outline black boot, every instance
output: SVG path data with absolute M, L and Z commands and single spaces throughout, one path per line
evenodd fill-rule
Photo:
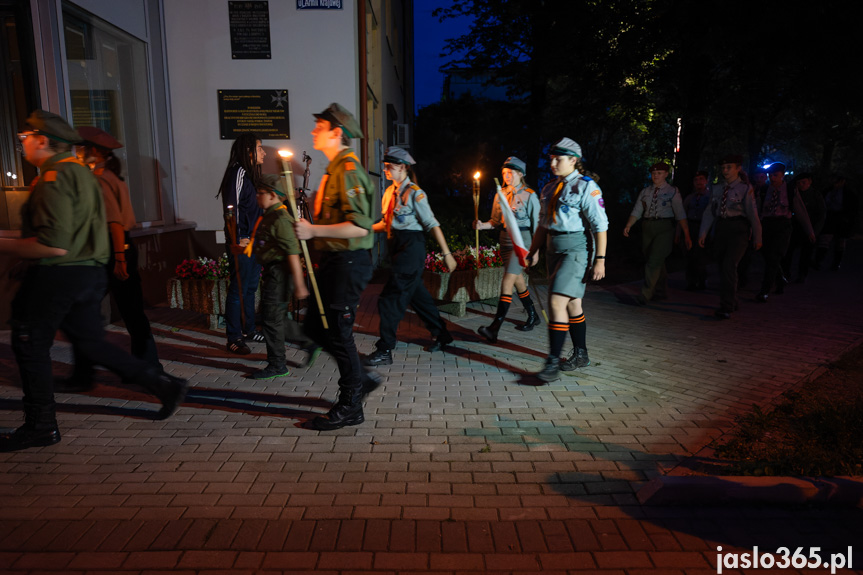
M 496 343 L 498 339 L 498 333 L 503 322 L 504 318 L 497 316 L 489 326 L 483 326 L 478 329 L 478 333 L 487 339 L 491 343 Z
M 362 406 L 362 384 L 349 387 L 344 387 L 340 388 L 339 397 L 338 401 L 325 416 L 316 417 L 312 422 L 312 427 L 318 430 L 324 431 L 335 430 L 347 426 L 359 425 L 364 422 L 364 416 Z
M 586 367 L 590 365 L 590 363 L 586 349 L 582 348 L 574 348 L 568 358 L 560 362 L 559 370 L 564 371 L 572 371 L 576 369 Z
M 426 350 L 432 353 L 445 350 L 447 345 L 448 345 L 454 341 L 454 339 L 445 327 L 436 337 L 435 342 Z
M 363 365 L 372 367 L 384 365 L 391 365 L 393 362 L 392 354 L 391 350 L 377 348 L 375 352 L 363 358 L 362 362 Z
M 544 382 L 550 382 L 559 379 L 559 357 L 549 356 L 546 360 L 546 364 L 541 372 L 537 373 L 537 377 Z
M 534 327 L 540 325 L 541 321 L 536 311 L 535 307 L 531 304 L 527 311 L 528 316 L 524 324 L 516 326 L 515 329 L 525 332 L 533 330 Z
M 157 414 L 156 418 L 160 420 L 166 419 L 172 415 L 184 400 L 188 389 L 188 382 L 184 379 L 173 376 L 151 367 L 138 379 L 137 383 L 154 395 L 163 403 L 162 407 Z
M 32 447 L 47 446 L 55 444 L 61 441 L 60 433 L 56 425 L 39 427 L 25 422 L 24 425 L 10 432 L 0 434 L 0 452 L 8 452 L 26 449 Z

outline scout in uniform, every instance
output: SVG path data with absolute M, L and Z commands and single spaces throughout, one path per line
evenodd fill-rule
M 113 297 L 130 338 L 132 355 L 146 361 L 161 370 L 162 368 L 149 321 L 144 311 L 144 301 L 141 278 L 138 268 L 138 250 L 128 234 L 136 223 L 128 188 L 121 174 L 121 165 L 113 150 L 121 148 L 122 144 L 109 134 L 96 127 L 84 126 L 77 129 L 83 141 L 78 148 L 79 159 L 86 165 L 91 165 L 102 189 L 111 248 L 111 256 L 108 263 L 108 290 Z M 90 390 L 93 386 L 93 366 L 76 353 L 74 374 L 71 378 L 57 383 L 57 390 L 69 392 Z
M 496 343 L 499 330 L 506 316 L 512 301 L 512 293 L 514 286 L 527 314 L 526 322 L 515 327 L 521 331 L 531 331 L 540 321 L 522 273 L 523 269 L 514 251 L 509 232 L 505 229 L 500 198 L 496 193 L 492 208 L 491 219 L 486 222 L 474 221 L 474 229 L 482 230 L 500 227 L 500 246 L 502 259 L 505 263 L 505 272 L 502 282 L 497 312 L 491 325 L 480 327 L 478 332 L 492 343 Z M 508 200 L 508 207 L 502 209 L 511 209 L 515 216 L 524 245 L 529 247 L 539 223 L 540 205 L 538 195 L 524 183 L 526 168 L 525 163 L 512 155 L 503 163 L 502 174 L 505 185 L 502 191 Z
M 803 228 L 807 237 L 813 245 L 815 241 L 815 234 L 802 199 L 794 187 L 788 186 L 784 179 L 786 167 L 783 163 L 774 163 L 768 169 L 770 183 L 763 198 L 761 206 L 761 219 L 763 243 L 762 253 L 765 262 L 764 275 L 760 290 L 756 296 L 756 302 L 766 302 L 775 282 L 778 282 L 777 293 L 781 293 L 787 281 L 784 274 L 789 272 L 782 269 L 781 262 L 788 249 L 793 228 L 792 217 L 793 215 Z
M 61 329 L 82 356 L 94 364 L 105 366 L 127 380 L 141 385 L 159 398 L 163 405 L 157 416 L 164 419 L 173 413 L 186 395 L 186 382 L 126 353 L 105 341 L 100 312 L 107 281 L 105 267 L 109 259 L 110 245 L 101 186 L 88 168 L 79 162 L 69 151 L 80 138 L 78 133 L 56 114 L 37 110 L 28 119 L 28 130 L 19 134 L 25 159 L 41 171 L 33 183 L 29 198 L 22 208 L 22 238 L 0 240 L 0 254 L 13 255 L 32 262 L 12 303 L 11 340 L 23 384 L 25 423 L 15 431 L 0 434 L 0 451 L 10 451 L 57 443 L 61 440 L 56 418 L 50 350 L 57 330 Z
M 544 369 L 536 375 L 546 383 L 558 379 L 560 370 L 568 371 L 589 365 L 586 343 L 586 324 L 582 304 L 588 279 L 599 280 L 605 276 L 605 259 L 608 223 L 601 191 L 594 179 L 583 174 L 580 145 L 568 138 L 564 138 L 555 144 L 550 153 L 552 173 L 558 177 L 543 188 L 540 199 L 541 207 L 539 226 L 532 242 L 527 258 L 534 263 L 533 258 L 542 244 L 546 244 L 549 278 L 549 303 L 550 317 L 549 330 L 550 350 Z M 573 342 L 573 350 L 569 358 L 561 362 L 560 358 L 567 330 Z
M 642 227 L 642 247 L 646 260 L 644 285 L 636 299 L 638 303 L 645 304 L 652 299 L 667 299 L 667 274 L 665 261 L 672 251 L 675 233 L 675 219 L 683 233 L 687 250 L 692 244 L 681 196 L 677 188 L 665 182 L 670 168 L 666 162 L 657 162 L 650 167 L 650 173 L 653 184 L 640 192 L 623 232 L 624 237 L 629 237 L 630 228 L 640 219 L 645 218 Z
M 793 185 L 796 192 L 801 198 L 808 214 L 812 229 L 816 236 L 820 233 L 824 224 L 826 212 L 826 207 L 823 196 L 812 186 L 812 173 L 804 172 L 796 175 Z M 798 270 L 795 281 L 797 283 L 805 283 L 816 246 L 811 243 L 803 227 L 799 222 L 793 220 L 793 226 L 792 237 L 782 265 L 783 270 L 788 274 L 790 274 L 794 253 L 799 250 Z
M 696 233 L 700 230 L 703 214 L 710 202 L 710 191 L 708 185 L 708 172 L 699 170 L 693 179 L 693 192 L 686 196 L 683 202 L 683 206 L 686 213 L 688 227 L 692 233 Z M 708 248 L 701 247 L 696 241 L 687 251 L 686 276 L 687 284 L 686 291 L 701 291 L 706 289 L 706 284 L 708 257 Z
M 750 184 L 753 189 L 756 206 L 760 205 L 767 187 L 768 177 L 767 170 L 762 166 L 757 166 L 752 172 L 750 180 Z M 738 276 L 737 289 L 739 290 L 743 288 L 748 284 L 749 272 L 751 266 L 752 254 L 753 251 L 751 243 L 748 242 L 746 249 L 738 264 Z
M 335 359 L 340 373 L 338 400 L 327 414 L 314 419 L 311 426 L 320 430 L 330 430 L 363 423 L 362 398 L 381 381 L 363 369 L 353 336 L 353 324 L 360 297 L 372 275 L 370 250 L 373 244 L 372 225 L 372 203 L 374 187 L 349 144 L 351 138 L 364 138 L 362 130 L 352 114 L 335 102 L 320 114 L 315 114 L 316 124 L 312 133 L 315 148 L 325 154 L 329 162 L 314 200 L 315 225 L 304 219 L 295 223 L 296 236 L 302 240 L 314 239 L 314 246 L 321 254 L 317 275 L 328 326 L 325 331 L 319 314 L 312 311 L 306 314 L 306 330 L 308 335 Z
M 383 220 L 373 225 L 372 232 L 386 233 L 389 241 L 389 251 L 392 263 L 391 274 L 378 299 L 380 322 L 380 338 L 376 344 L 376 351 L 363 359 L 366 366 L 392 365 L 392 351 L 396 342 L 397 327 L 409 305 L 413 308 L 435 340 L 429 351 L 441 351 L 453 340 L 431 296 L 422 281 L 426 255 L 425 246 L 425 232 L 431 232 L 439 245 L 449 271 L 454 271 L 456 262 L 449 249 L 439 224 L 432 211 L 426 194 L 414 181 L 412 166 L 416 163 L 409 153 L 400 147 L 392 146 L 386 150 L 384 157 L 385 177 L 393 182 L 385 192 L 382 202 Z
M 258 206 L 263 210 L 263 214 L 255 225 L 248 248 L 262 266 L 261 310 L 263 317 L 263 331 L 267 352 L 267 366 L 251 375 L 252 379 L 265 380 L 290 375 L 286 363 L 285 340 L 297 341 L 304 348 L 311 346 L 312 342 L 306 340 L 299 325 L 292 319 L 287 318 L 287 308 L 294 295 L 299 299 L 304 299 L 308 296 L 299 255 L 300 247 L 293 228 L 294 220 L 283 202 L 287 197 L 281 177 L 273 174 L 262 174 L 257 195 Z
M 705 210 L 699 234 L 699 246 L 704 247 L 708 234 L 715 223 L 714 244 L 714 252 L 720 273 L 720 305 L 714 315 L 720 319 L 730 319 L 732 313 L 737 310 L 738 266 L 752 235 L 755 250 L 761 249 L 762 231 L 758 215 L 754 191 L 741 171 L 742 155 L 731 155 L 720 159 L 719 163 L 723 181 L 713 186 L 710 206 Z

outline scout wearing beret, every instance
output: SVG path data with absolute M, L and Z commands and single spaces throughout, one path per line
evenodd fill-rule
M 762 231 L 758 216 L 754 192 L 741 170 L 742 156 L 730 155 L 718 160 L 723 181 L 713 186 L 710 206 L 705 210 L 699 234 L 699 245 L 703 248 L 708 234 L 715 223 L 714 246 L 714 254 L 720 270 L 720 304 L 714 315 L 720 319 L 730 319 L 732 313 L 737 310 L 738 266 L 752 235 L 755 250 L 761 249 Z
M 760 206 L 767 188 L 768 176 L 766 168 L 762 166 L 757 166 L 753 169 L 749 182 L 753 189 L 756 206 Z M 738 291 L 743 288 L 748 284 L 749 272 L 751 265 L 753 250 L 751 243 L 747 243 L 747 247 L 738 264 Z M 731 155 L 726 157 L 729 161 L 734 161 L 739 160 L 742 166 L 743 158 L 741 155 Z
M 50 350 L 56 333 L 61 326 L 77 352 L 91 363 L 106 367 L 126 380 L 142 385 L 162 401 L 158 416 L 164 419 L 173 413 L 185 397 L 186 382 L 131 356 L 105 341 L 100 311 L 107 280 L 105 266 L 109 259 L 110 248 L 101 186 L 91 172 L 70 153 L 71 145 L 80 140 L 79 134 L 60 117 L 38 109 L 27 119 L 27 128 L 19 134 L 25 159 L 41 171 L 31 186 L 30 196 L 22 208 L 22 239 L 0 240 L 0 253 L 32 261 L 11 304 L 12 346 L 19 368 L 24 395 L 25 424 L 12 432 L 0 434 L 0 452 L 55 444 L 61 440 L 56 418 Z
M 82 141 L 77 148 L 79 160 L 91 167 L 101 186 L 111 247 L 111 253 L 108 265 L 108 289 L 116 303 L 131 341 L 131 351 L 134 356 L 145 361 L 161 371 L 162 367 L 149 321 L 144 311 L 144 301 L 138 264 L 138 249 L 128 234 L 136 222 L 128 188 L 122 176 L 122 166 L 113 151 L 122 147 L 121 143 L 105 131 L 91 126 L 83 126 L 77 129 Z M 94 366 L 73 349 L 75 369 L 71 378 L 55 383 L 56 391 L 74 392 L 85 391 L 94 388 Z
M 551 171 L 557 177 L 543 188 L 540 199 L 541 208 L 538 228 L 534 236 L 527 258 L 535 265 L 534 255 L 545 243 L 549 274 L 549 308 L 550 312 L 549 335 L 550 349 L 544 369 L 536 376 L 547 382 L 559 379 L 559 370 L 568 371 L 590 365 L 586 344 L 586 324 L 582 304 L 588 279 L 599 280 L 605 276 L 605 261 L 608 223 L 601 191 L 594 179 L 584 174 L 580 145 L 568 138 L 564 138 L 553 146 L 550 155 Z M 562 361 L 560 357 L 567 331 L 574 345 L 570 357 Z
M 687 195 L 683 202 L 683 206 L 686 213 L 688 226 L 692 234 L 699 232 L 704 212 L 710 201 L 710 191 L 708 185 L 708 172 L 700 169 L 693 178 L 693 191 Z M 687 282 L 686 291 L 701 291 L 706 289 L 706 280 L 709 248 L 702 248 L 696 240 L 687 252 L 686 276 Z M 681 229 L 678 228 L 678 236 Z
M 392 365 L 392 350 L 396 343 L 397 327 L 410 304 L 436 341 L 427 349 L 431 352 L 443 350 L 453 339 L 422 279 L 426 256 L 425 243 L 425 232 L 431 232 L 440 247 L 449 271 L 453 271 L 456 266 L 438 222 L 432 210 L 426 193 L 416 184 L 412 166 L 417 162 L 403 147 L 391 146 L 384 152 L 384 176 L 392 182 L 385 192 L 382 202 L 383 219 L 372 226 L 372 232 L 387 234 L 390 258 L 392 263 L 391 274 L 378 299 L 378 306 L 380 318 L 380 338 L 376 344 L 376 351 L 363 359 L 366 366 Z
M 299 326 L 294 320 L 287 318 L 287 308 L 294 295 L 301 300 L 308 296 L 299 255 L 300 247 L 293 228 L 294 220 L 284 203 L 286 195 L 283 179 L 276 174 L 262 174 L 256 195 L 258 205 L 263 212 L 256 223 L 248 246 L 262 267 L 261 311 L 263 318 L 263 331 L 267 352 L 267 365 L 262 369 L 252 373 L 251 379 L 266 380 L 291 375 L 286 363 L 285 340 L 292 340 L 305 349 L 314 348 L 313 342 L 304 336 Z
M 502 259 L 505 263 L 505 272 L 502 282 L 497 311 L 491 325 L 480 327 L 477 331 L 491 343 L 496 343 L 499 330 L 505 319 L 512 301 L 512 293 L 515 288 L 527 314 L 526 322 L 515 327 L 520 331 L 530 331 L 541 322 L 533 303 L 518 257 L 515 253 L 509 231 L 505 229 L 502 209 L 510 209 L 515 216 L 524 245 L 529 247 L 539 223 L 540 205 L 538 194 L 525 184 L 526 164 L 516 156 L 510 156 L 503 162 L 502 175 L 505 184 L 502 190 L 507 200 L 508 207 L 501 207 L 499 195 L 495 193 L 490 220 L 486 222 L 474 221 L 474 229 L 485 229 L 500 228 L 500 246 Z
M 769 184 L 762 200 L 760 209 L 763 240 L 762 256 L 765 262 L 764 274 L 760 290 L 756 296 L 756 301 L 763 303 L 768 300 L 768 295 L 776 282 L 776 294 L 782 294 L 787 283 L 786 275 L 788 270 L 783 270 L 781 264 L 789 246 L 793 228 L 792 217 L 796 218 L 810 242 L 814 244 L 816 238 L 804 203 L 794 186 L 789 186 L 785 180 L 786 166 L 781 163 L 774 163 L 768 168 Z
M 336 359 L 340 374 L 338 400 L 326 415 L 315 418 L 310 424 L 318 430 L 330 430 L 363 423 L 364 419 L 362 404 L 363 397 L 378 385 L 380 380 L 363 369 L 353 336 L 353 324 L 360 297 L 372 275 L 370 249 L 373 245 L 372 224 L 373 187 L 369 177 L 349 144 L 351 138 L 363 138 L 363 132 L 351 113 L 336 102 L 320 113 L 315 115 L 316 121 L 313 131 L 314 148 L 324 153 L 329 163 L 314 199 L 315 225 L 303 219 L 295 223 L 296 236 L 302 240 L 314 239 L 314 246 L 321 254 L 317 275 L 328 326 L 326 331 L 319 314 L 312 312 L 306 314 L 306 333 Z
M 672 252 L 675 232 L 675 222 L 684 235 L 686 248 L 690 248 L 692 244 L 682 199 L 678 189 L 666 182 L 670 167 L 666 162 L 659 162 L 652 165 L 649 170 L 652 181 L 652 185 L 645 188 L 640 192 L 623 232 L 624 237 L 629 237 L 630 228 L 640 219 L 645 218 L 642 227 L 642 249 L 646 260 L 644 269 L 645 279 L 640 293 L 635 300 L 642 305 L 653 299 L 667 299 L 667 274 L 665 261 Z

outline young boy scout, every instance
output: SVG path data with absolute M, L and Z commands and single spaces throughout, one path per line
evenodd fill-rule
M 299 255 L 300 247 L 293 229 L 294 220 L 283 202 L 287 197 L 281 177 L 273 174 L 263 174 L 257 192 L 257 204 L 264 212 L 257 221 L 249 244 L 257 261 L 263 266 L 261 301 L 263 320 L 263 331 L 267 352 L 267 367 L 252 373 L 252 379 L 265 380 L 290 375 L 285 358 L 285 340 L 304 339 L 296 322 L 286 317 L 288 303 L 294 294 L 300 300 L 308 296 Z
M 642 232 L 642 247 L 646 260 L 644 271 L 645 277 L 641 292 L 636 298 L 638 303 L 645 304 L 652 299 L 667 299 L 667 274 L 665 261 L 672 252 L 675 232 L 675 220 L 683 232 L 687 250 L 692 245 L 685 212 L 680 194 L 677 188 L 666 182 L 670 167 L 666 162 L 657 162 L 649 168 L 652 184 L 641 191 L 623 231 L 624 237 L 629 237 L 629 231 L 638 219 L 643 217 Z
M 13 255 L 32 262 L 12 303 L 12 347 L 18 364 L 23 387 L 25 423 L 15 431 L 0 434 L 0 452 L 55 444 L 61 440 L 56 418 L 50 350 L 57 330 L 62 329 L 75 348 L 90 362 L 107 367 L 127 381 L 132 381 L 146 388 L 163 403 L 157 417 L 164 419 L 173 413 L 185 397 L 186 383 L 106 342 L 99 309 L 106 289 L 110 245 L 101 186 L 91 172 L 70 153 L 71 146 L 80 140 L 79 134 L 57 114 L 37 110 L 27 119 L 28 129 L 19 134 L 25 159 L 41 171 L 31 186 L 31 193 L 22 210 L 22 239 L 0 240 L 0 254 Z
M 352 114 L 336 102 L 319 114 L 314 114 L 316 122 L 312 135 L 315 149 L 322 151 L 330 161 L 314 199 L 315 225 L 303 218 L 294 224 L 297 237 L 302 240 L 314 239 L 314 246 L 321 254 L 317 276 L 329 330 L 324 329 L 320 314 L 312 311 L 306 314 L 306 332 L 336 360 L 340 375 L 338 400 L 327 415 L 315 418 L 311 425 L 318 430 L 331 430 L 362 423 L 364 419 L 361 399 L 381 381 L 363 369 L 353 336 L 353 324 L 360 297 L 372 275 L 370 250 L 373 244 L 372 225 L 372 204 L 374 187 L 349 144 L 351 138 L 364 138 L 362 130 Z

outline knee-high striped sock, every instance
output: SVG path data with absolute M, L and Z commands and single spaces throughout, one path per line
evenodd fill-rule
M 568 328 L 568 323 L 549 322 L 550 357 L 560 357 Z
M 501 295 L 499 299 L 498 306 L 496 314 L 496 318 L 502 319 L 506 317 L 512 301 L 512 295 Z
M 586 349 L 586 324 L 585 315 L 582 313 L 581 315 L 569 318 L 569 331 L 573 345 L 576 348 Z
M 524 292 L 518 292 L 518 296 L 520 300 L 526 311 L 529 311 L 534 308 L 534 304 L 530 296 L 530 292 L 527 287 Z

